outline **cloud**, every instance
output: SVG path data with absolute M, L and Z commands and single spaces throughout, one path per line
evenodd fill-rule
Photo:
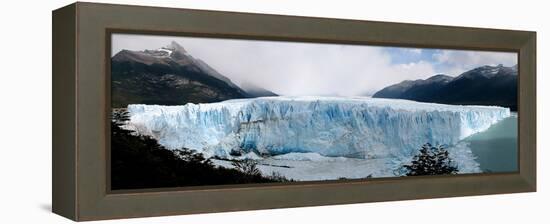
M 451 50 L 440 50 L 433 54 L 434 63 L 438 68 L 437 70 L 442 73 L 450 74 L 456 76 L 463 72 L 480 66 L 489 65 L 495 66 L 499 64 L 506 66 L 513 66 L 517 64 L 517 53 L 501 52 L 479 51 Z
M 474 60 L 468 55 L 445 50 L 439 51 L 427 60 L 420 56 L 424 51 L 420 49 L 402 48 L 410 54 L 420 58 L 407 61 L 408 55 L 397 64 L 394 59 L 398 56 L 402 56 L 403 50 L 389 51 L 387 47 L 350 45 L 247 40 L 203 38 L 120 34 L 113 35 L 112 51 L 113 55 L 123 49 L 134 50 L 156 49 L 168 44 L 173 40 L 179 43 L 193 56 L 201 59 L 237 84 L 247 82 L 257 85 L 282 95 L 358 95 L 371 94 L 385 87 L 405 80 L 424 79 L 443 71 L 450 71 L 462 63 L 469 63 L 465 67 L 475 64 L 498 61 L 498 57 L 491 60 L 485 59 L 492 54 L 479 56 Z
M 408 49 L 409 52 L 415 54 L 422 54 L 422 49 L 414 48 L 412 49 Z

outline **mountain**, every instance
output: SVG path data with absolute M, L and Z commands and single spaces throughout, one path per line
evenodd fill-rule
M 413 95 L 417 98 L 425 98 L 427 94 L 429 96 L 433 95 L 434 91 L 438 90 L 453 79 L 453 77 L 441 74 L 439 74 L 429 78 L 425 80 L 420 79 L 418 80 L 406 80 L 398 84 L 392 85 L 385 88 L 375 93 L 372 97 L 385 98 L 403 98 L 403 96 L 408 96 Z M 403 99 L 408 99 L 407 97 Z
M 177 42 L 173 42 L 167 46 L 154 50 L 134 51 L 122 50 L 111 58 L 112 102 L 112 107 L 125 107 L 130 104 L 182 105 L 188 103 L 202 103 L 217 102 L 230 99 L 251 97 L 248 93 L 236 85 L 229 79 L 218 72 L 203 61 L 192 56 L 181 46 Z
M 245 82 L 241 84 L 240 87 L 247 92 L 250 97 L 264 97 L 273 96 L 277 96 L 279 95 L 275 93 L 266 89 L 260 87 L 251 83 Z
M 425 80 L 409 80 L 393 85 L 387 87 L 377 92 L 372 96 L 375 98 L 392 98 L 405 99 L 423 102 L 429 102 L 462 105 L 493 105 L 507 107 L 514 111 L 517 111 L 517 66 L 509 67 L 499 65 L 497 66 L 484 66 L 473 69 L 453 78 L 453 77 L 441 74 L 433 76 Z

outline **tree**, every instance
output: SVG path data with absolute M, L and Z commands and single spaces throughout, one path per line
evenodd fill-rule
M 111 129 L 112 137 L 115 136 L 127 134 L 131 134 L 133 132 L 132 131 L 122 128 L 121 127 L 125 125 L 130 121 L 130 117 L 128 111 L 125 109 L 113 109 L 111 115 Z
M 212 165 L 212 161 L 209 159 L 204 157 L 202 153 L 199 153 L 195 150 L 184 148 L 174 150 L 173 151 L 179 158 L 187 162 L 198 163 L 200 163 L 208 165 Z
M 236 160 L 232 162 L 232 164 L 235 168 L 236 169 L 248 175 L 252 176 L 261 175 L 261 173 L 259 169 L 257 168 L 257 164 L 255 161 L 248 159 L 244 159 L 246 160 Z
M 410 164 L 402 166 L 406 171 L 405 175 L 408 176 L 436 175 L 447 174 L 455 174 L 458 172 L 458 168 L 454 164 L 453 160 L 449 156 L 449 152 L 442 145 L 436 146 L 427 143 L 422 146 L 423 147 L 419 150 L 419 154 L 415 155 L 412 160 Z
M 128 111 L 125 109 L 113 109 L 111 116 L 111 120 L 117 125 L 120 126 L 126 124 L 130 119 Z

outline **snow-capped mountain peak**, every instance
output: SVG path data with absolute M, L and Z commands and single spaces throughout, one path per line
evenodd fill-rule
M 162 49 L 169 50 L 173 52 L 178 52 L 184 54 L 188 54 L 184 47 L 183 47 L 176 42 L 174 41 L 173 41 L 168 45 L 161 48 Z
M 157 58 L 164 58 L 178 60 L 192 58 L 183 47 L 173 40 L 169 45 L 164 46 L 155 50 L 145 50 L 142 52 L 143 54 Z
M 171 55 L 173 51 L 165 48 L 161 48 L 156 51 L 166 52 L 166 54 L 168 57 L 171 56 Z
M 495 66 L 488 65 L 479 67 L 466 72 L 457 77 L 457 79 L 462 78 L 475 78 L 480 77 L 491 78 L 497 76 L 503 75 L 507 75 L 517 73 L 517 67 L 507 67 L 500 64 Z

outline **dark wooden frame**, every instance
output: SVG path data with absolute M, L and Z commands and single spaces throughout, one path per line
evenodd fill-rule
M 91 220 L 259 209 L 402 200 L 536 191 L 536 32 L 364 21 L 193 10 L 86 3 L 77 2 L 53 12 L 53 203 L 53 212 L 74 220 Z M 303 182 L 287 184 L 265 184 L 214 186 L 136 191 L 109 191 L 109 131 L 108 118 L 110 107 L 109 65 L 110 57 L 110 36 L 111 32 L 139 33 L 235 38 L 333 43 L 381 45 L 435 48 L 509 51 L 519 53 L 518 109 L 519 113 L 519 171 L 511 173 L 419 177 L 377 178 L 366 181 L 343 181 Z

